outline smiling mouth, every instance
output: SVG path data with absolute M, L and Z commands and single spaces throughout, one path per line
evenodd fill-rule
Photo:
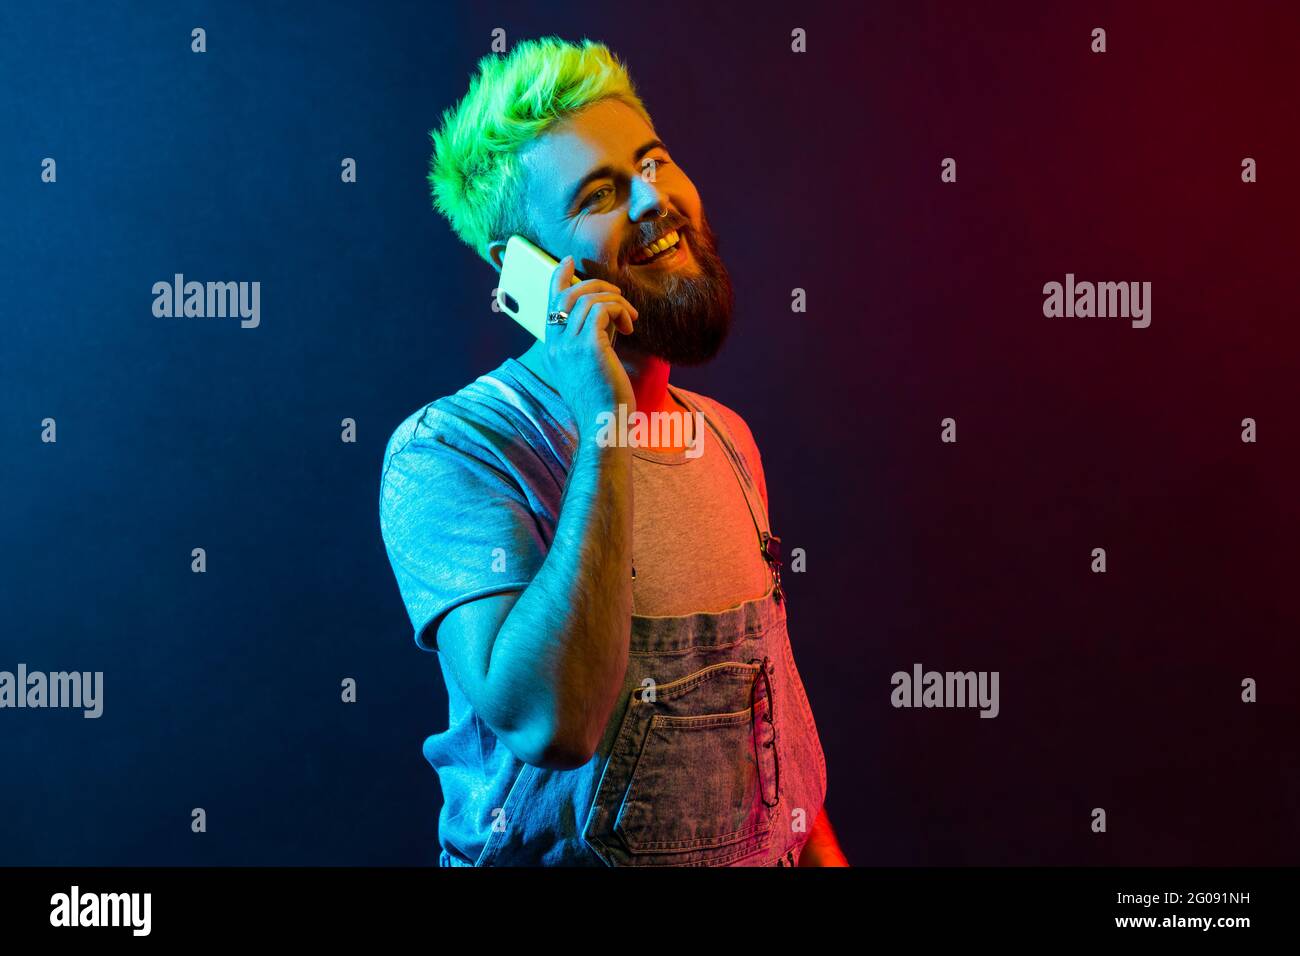
M 641 246 L 634 249 L 628 258 L 630 264 L 636 266 L 648 265 L 665 260 L 674 258 L 682 248 L 683 235 L 681 230 L 675 229 L 669 231 L 657 241 L 646 246 Z

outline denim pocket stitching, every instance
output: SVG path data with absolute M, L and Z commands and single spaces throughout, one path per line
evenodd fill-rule
M 587 817 L 583 838 L 592 847 L 612 856 L 623 849 L 612 845 L 604 838 L 617 833 L 623 805 L 632 796 L 647 744 L 655 727 L 694 728 L 748 724 L 753 716 L 753 705 L 733 712 L 678 716 L 645 712 L 653 703 L 636 697 L 635 692 L 630 698 L 611 749 L 610 758 Z M 664 863 L 671 866 L 718 865 L 757 854 L 769 846 L 772 836 L 771 823 L 774 810 L 764 802 L 763 819 L 744 828 L 717 837 L 638 844 L 634 850 L 626 835 L 619 835 L 630 856 L 651 857 L 668 853 L 679 855 L 684 852 L 719 850 L 757 838 L 757 842 L 728 852 L 711 854 L 703 860 Z M 746 687 L 760 671 L 761 665 L 732 661 L 711 665 L 656 689 L 655 702 L 673 699 L 709 680 L 725 678 L 728 673 L 744 676 Z M 759 797 L 764 794 L 765 776 L 761 759 L 754 766 Z M 603 817 L 601 832 L 592 832 L 597 820 Z M 609 776 L 610 764 L 617 762 L 614 777 Z M 640 865 L 658 865 L 649 861 Z
M 752 675 L 758 675 L 759 665 L 733 661 L 714 664 L 679 679 L 655 688 L 655 699 L 672 699 L 702 683 L 715 677 L 715 672 L 727 671 L 746 672 Z
M 690 729 L 706 729 L 712 727 L 730 727 L 743 723 L 750 724 L 751 710 L 745 710 L 727 714 L 701 715 L 678 717 L 656 714 L 651 716 L 638 758 L 629 775 L 623 803 L 631 802 L 636 795 L 636 779 L 645 750 L 645 741 L 648 741 L 655 727 Z M 635 854 L 716 848 L 739 842 L 752 835 L 770 830 L 770 811 L 766 820 L 735 831 L 692 840 L 656 841 L 634 845 L 625 835 L 630 851 Z M 758 793 L 762 796 L 764 783 L 761 762 L 755 762 Z M 617 820 L 613 829 L 618 830 Z

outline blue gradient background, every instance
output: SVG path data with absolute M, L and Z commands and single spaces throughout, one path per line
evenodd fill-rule
M 447 718 L 437 660 L 416 650 L 379 537 L 376 500 L 383 443 L 403 416 L 526 348 L 527 336 L 489 308 L 493 275 L 429 208 L 427 131 L 459 96 L 497 26 L 512 40 L 549 33 L 601 39 L 627 60 L 662 136 L 699 187 L 737 288 L 736 334 L 715 364 L 673 376 L 744 414 L 762 448 L 776 531 L 808 555 L 808 572 L 788 575 L 792 638 L 829 758 L 828 812 L 854 864 L 1294 864 L 1300 846 L 1296 623 L 1297 352 L 1295 7 L 1285 4 L 1010 4 L 960 11 L 933 4 L 706 6 L 674 2 L 650 5 L 200 4 L 0 7 L 1 466 L 0 669 L 105 671 L 105 713 L 0 710 L 0 864 L 416 864 L 436 861 L 437 782 L 419 747 Z M 889 675 L 918 661 L 931 668 L 1000 670 L 1002 715 L 891 709 Z M 1069 272 L 1087 280 L 1153 280 L 1153 324 L 1043 318 L 1041 286 Z M 153 282 L 260 280 L 262 323 L 152 317 Z M 1110 53 L 1088 53 L 1091 27 L 1108 28 Z M 959 444 L 939 444 L 939 419 L 957 417 Z M 1239 703 L 1241 677 L 1260 681 L 1260 703 Z M 788 52 L 793 26 L 809 30 L 809 54 Z M 1109 574 L 1087 573 L 1095 546 L 1108 548 Z M 1092 807 L 1108 808 L 1109 833 L 1088 832 Z M 942 157 L 958 158 L 958 184 L 938 182 Z M 1244 416 L 1260 421 L 1258 445 L 1238 441 Z M 1260 183 L 1240 183 L 1240 159 L 1259 160 Z M 359 703 L 339 703 L 341 678 L 358 679 Z M 358 184 L 339 182 L 342 157 L 358 159 Z M 208 833 L 190 833 L 190 808 L 207 808 Z M 808 314 L 788 312 L 794 286 L 808 290 Z M 190 53 L 191 27 L 206 27 L 208 53 Z M 208 573 L 190 573 L 191 548 L 207 548 Z M 58 184 L 39 182 L 43 157 L 58 160 Z M 39 442 L 44 417 L 58 419 L 58 444 Z M 341 418 L 358 421 L 358 443 L 339 442 Z

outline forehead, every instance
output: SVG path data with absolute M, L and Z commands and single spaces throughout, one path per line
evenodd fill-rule
M 569 189 L 590 171 L 605 164 L 634 169 L 633 153 L 647 141 L 655 137 L 654 131 L 635 110 L 618 100 L 608 99 L 596 103 L 558 123 L 520 152 L 520 161 L 529 174 L 527 192 L 532 203 L 543 208 L 554 208 L 565 203 Z

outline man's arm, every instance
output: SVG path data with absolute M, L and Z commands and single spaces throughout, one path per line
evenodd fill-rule
M 807 842 L 799 858 L 799 867 L 846 867 L 851 866 L 840 848 L 824 808 L 814 825 Z
M 528 764 L 567 770 L 585 764 L 596 750 L 618 695 L 627 664 L 631 624 L 631 448 L 601 447 L 580 431 L 579 445 L 566 485 L 554 541 L 535 577 L 524 591 L 473 600 L 448 612 L 437 632 L 437 644 L 471 706 L 513 753 Z
M 635 410 L 635 397 L 628 374 L 610 344 L 609 328 L 631 334 L 637 312 L 614 284 L 591 278 L 572 285 L 576 260 L 569 254 L 552 271 L 548 312 L 568 314 L 564 324 L 550 325 L 541 348 L 546 377 L 573 414 L 579 438 L 566 483 L 553 542 L 538 572 L 512 605 L 499 598 L 486 608 L 447 615 L 438 631 L 438 643 L 473 709 L 520 760 L 541 766 L 567 770 L 586 764 L 599 745 L 625 677 L 631 632 L 632 448 L 597 444 L 602 416 L 622 405 Z

